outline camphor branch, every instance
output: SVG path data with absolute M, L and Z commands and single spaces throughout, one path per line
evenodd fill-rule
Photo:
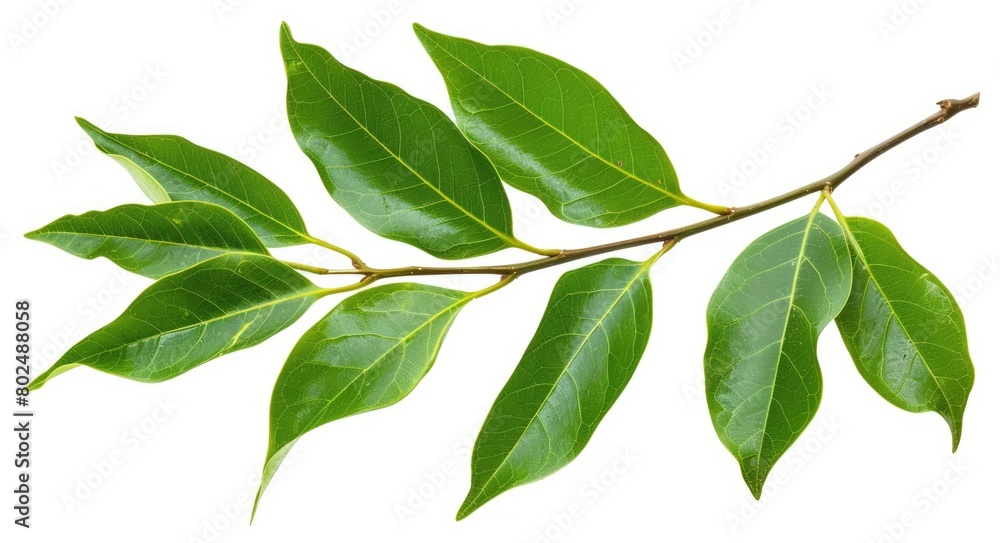
M 867 164 L 891 149 L 921 133 L 942 124 L 959 113 L 978 107 L 980 96 L 978 92 L 963 99 L 948 99 L 938 102 L 939 110 L 926 118 L 855 156 L 847 165 L 832 174 L 788 192 L 753 204 L 730 208 L 717 216 L 687 225 L 647 235 L 589 247 L 563 250 L 554 255 L 512 264 L 462 267 L 410 266 L 394 268 L 371 268 L 359 260 L 355 260 L 355 269 L 329 269 L 288 262 L 290 266 L 308 272 L 325 275 L 363 275 L 362 280 L 355 285 L 348 286 L 344 290 L 354 290 L 378 280 L 395 277 L 415 276 L 471 274 L 515 276 L 585 258 L 630 248 L 658 243 L 675 243 L 687 237 L 732 223 L 824 190 L 831 192 Z
M 469 291 L 409 281 L 381 284 L 342 299 L 299 338 L 279 371 L 271 397 L 267 447 L 252 516 L 272 476 L 300 437 L 335 420 L 392 406 L 412 392 L 431 369 L 452 323 L 469 302 L 505 287 L 522 274 L 580 260 L 556 281 L 537 329 L 486 416 L 471 453 L 470 489 L 455 518 L 463 519 L 507 490 L 553 474 L 577 457 L 631 379 L 654 332 L 651 266 L 684 238 L 814 195 L 812 211 L 763 233 L 737 255 L 709 299 L 704 322 L 708 332 L 704 358 L 706 407 L 721 444 L 734 456 L 750 494 L 760 499 L 768 474 L 818 412 L 823 386 L 817 340 L 834 320 L 859 374 L 889 403 L 910 412 L 937 412 L 949 426 L 952 451 L 958 446 L 975 373 L 961 309 L 944 284 L 904 250 L 888 227 L 866 217 L 845 217 L 832 200 L 833 191 L 877 156 L 979 104 L 979 95 L 940 101 L 937 112 L 857 155 L 832 174 L 761 202 L 730 208 L 687 198 L 661 146 L 629 117 L 603 86 L 584 72 L 553 57 L 521 47 L 487 45 L 413 26 L 449 90 L 455 123 L 443 111 L 393 85 L 347 67 L 321 47 L 296 41 L 283 23 L 279 41 L 288 81 L 287 103 L 291 130 L 336 203 L 368 230 L 446 260 L 468 259 L 512 247 L 534 254 L 502 265 L 372 267 L 352 252 L 311 235 L 295 204 L 279 187 L 247 165 L 178 136 L 111 134 L 82 119 L 78 122 L 104 154 L 120 158 L 155 205 L 125 204 L 112 209 L 65 216 L 25 235 L 87 259 L 105 257 L 125 269 L 155 279 L 120 316 L 76 343 L 46 370 L 24 384 L 23 395 L 79 365 L 142 383 L 167 381 L 224 355 L 257 345 L 289 327 L 325 296 L 362 289 L 385 278 L 462 274 L 492 276 L 484 289 Z M 543 200 L 555 218 L 586 226 L 623 226 L 681 204 L 706 210 L 708 219 L 647 235 L 576 249 L 537 248 L 515 237 L 503 181 Z M 312 243 L 343 255 L 349 264 L 337 270 L 275 260 L 270 249 Z M 596 257 L 646 244 L 650 256 L 640 261 Z M 298 272 L 345 276 L 333 287 L 318 285 Z M 536 106 L 555 97 L 563 100 L 558 116 Z M 591 119 L 610 119 L 608 129 L 594 130 Z M 548 69 L 511 69 L 510 61 Z M 836 219 L 818 212 L 826 201 Z

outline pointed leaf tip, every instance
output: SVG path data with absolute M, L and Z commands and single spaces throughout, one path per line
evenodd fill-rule
M 83 117 L 79 116 L 74 116 L 74 120 L 82 127 L 87 126 L 93 126 L 93 124 L 91 123 Z
M 748 473 L 744 470 L 744 481 L 755 500 L 761 500 L 763 485 L 766 479 L 767 473 L 763 473 L 762 477 L 750 477 Z
M 94 123 L 81 116 L 74 116 L 74 119 L 79 126 L 89 135 L 93 136 L 95 134 L 105 135 L 108 133 Z
M 462 504 L 456 514 L 455 519 L 457 521 L 463 520 L 469 516 L 479 507 L 475 506 L 471 506 L 467 503 L 470 497 L 466 497 L 466 502 Z
M 425 47 L 429 44 L 424 40 L 426 40 L 440 34 L 415 21 L 412 26 L 413 29 L 418 38 Z

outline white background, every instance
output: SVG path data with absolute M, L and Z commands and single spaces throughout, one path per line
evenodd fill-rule
M 318 302 L 299 322 L 262 346 L 227 356 L 163 384 L 140 384 L 81 368 L 59 377 L 31 398 L 36 415 L 32 441 L 33 529 L 14 528 L 10 505 L 4 505 L 5 541 L 399 541 L 605 541 L 609 540 L 929 542 L 993 538 L 998 484 L 996 420 L 1000 399 L 997 353 L 997 204 L 998 5 L 994 2 L 925 0 L 630 2 L 624 0 L 463 2 L 401 1 L 395 14 L 388 0 L 340 2 L 188 1 L 160 2 L 65 2 L 44 12 L 52 0 L 3 2 L 3 92 L 2 303 L 12 311 L 15 298 L 31 299 L 37 373 L 84 334 L 113 319 L 150 281 L 118 271 L 106 260 L 87 262 L 20 236 L 62 215 L 145 200 L 121 167 L 95 152 L 72 118 L 77 114 L 121 132 L 179 134 L 243 160 L 275 181 L 298 203 L 313 233 L 360 252 L 370 263 L 384 266 L 434 262 L 419 250 L 370 235 L 334 204 L 290 134 L 284 111 L 284 74 L 277 43 L 279 22 L 288 21 L 297 39 L 323 45 L 349 64 L 449 110 L 444 84 L 411 31 L 411 23 L 488 43 L 515 43 L 553 54 L 595 75 L 668 150 L 687 193 L 702 200 L 728 204 L 750 203 L 829 174 L 865 148 L 933 112 L 936 100 L 983 91 L 983 106 L 905 144 L 862 170 L 836 193 L 846 212 L 876 216 L 961 299 L 977 374 L 960 451 L 952 456 L 946 424 L 935 414 L 910 415 L 885 403 L 859 377 L 833 325 L 819 339 L 826 394 L 814 422 L 772 473 L 765 499 L 755 503 L 709 422 L 702 385 L 705 303 L 731 260 L 753 237 L 810 209 L 813 198 L 685 241 L 654 268 L 656 313 L 653 338 L 631 383 L 579 459 L 546 480 L 510 491 L 458 524 L 452 518 L 468 487 L 468 444 L 531 336 L 560 268 L 537 272 L 466 308 L 456 322 L 433 370 L 412 395 L 395 407 L 328 425 L 304 438 L 268 490 L 252 528 L 246 503 L 265 453 L 269 393 L 276 374 L 297 337 L 337 301 Z M 696 210 L 672 210 L 618 231 L 560 225 L 535 199 L 510 190 L 520 237 L 540 247 L 576 247 L 659 230 L 705 216 Z M 730 175 L 771 137 L 778 146 L 750 176 L 733 184 Z M 7 430 L 2 441 L 4 504 L 12 504 L 14 434 Z M 330 267 L 343 264 L 336 255 L 301 247 L 281 253 Z M 11 363 L 2 378 L 3 405 L 13 408 Z M 479 259 L 483 263 L 521 260 L 528 255 L 511 250 Z M 105 476 L 96 469 L 117 451 L 124 461 Z M 2 345 L 12 354 L 13 316 L 9 310 Z M 485 280 L 466 278 L 439 283 L 472 290 Z M 646 247 L 623 254 L 641 260 L 654 249 Z M 144 440 L 137 443 L 126 436 L 134 427 Z M 66 496 L 85 496 L 69 508 Z

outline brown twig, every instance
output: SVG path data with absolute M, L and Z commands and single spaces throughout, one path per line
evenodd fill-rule
M 290 263 L 293 267 L 314 273 L 329 275 L 364 275 L 367 283 L 386 278 L 412 276 L 471 274 L 510 276 L 523 274 L 589 257 L 650 244 L 672 242 L 746 218 L 826 189 L 832 191 L 867 164 L 891 149 L 919 134 L 943 123 L 963 111 L 977 107 L 979 103 L 979 92 L 963 99 L 949 99 L 938 102 L 940 109 L 932 115 L 876 145 L 856 155 L 846 166 L 828 176 L 781 195 L 749 205 L 730 208 L 727 213 L 684 226 L 652 234 L 589 247 L 564 250 L 555 255 L 512 264 L 463 267 L 410 266 L 395 268 L 375 268 L 364 266 L 354 269 L 327 269 Z

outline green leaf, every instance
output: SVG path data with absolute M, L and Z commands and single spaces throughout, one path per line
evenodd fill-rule
M 303 152 L 312 160 L 332 198 L 365 227 L 380 236 L 408 243 L 442 259 L 458 259 L 485 254 L 507 247 L 531 248 L 513 237 L 511 209 L 497 172 L 484 155 L 469 144 L 446 115 L 434 106 L 412 96 L 396 86 L 369 77 L 338 62 L 329 52 L 317 46 L 295 42 L 287 26 L 282 24 L 280 42 L 288 79 L 287 107 L 292 130 Z
M 258 344 L 290 325 L 324 292 L 285 264 L 263 255 L 233 253 L 221 255 L 159 280 L 142 292 L 117 319 L 88 336 L 72 347 L 52 366 L 31 382 L 31 389 L 38 389 L 53 376 L 81 365 L 140 382 L 159 382 L 172 378 L 221 355 Z
M 130 135 L 109 133 L 78 117 L 77 122 L 94 141 L 98 149 L 124 166 L 146 194 L 155 203 L 192 200 L 214 203 L 227 208 L 250 225 L 267 246 L 274 247 L 302 244 L 314 240 L 307 233 L 302 217 L 286 193 L 255 170 L 230 157 L 197 145 L 181 137 L 166 135 Z
M 191 201 L 166 203 L 150 206 L 129 204 L 102 211 L 91 211 L 81 215 L 67 215 L 37 230 L 26 234 L 27 238 L 45 242 L 77 256 L 89 259 L 105 257 L 128 271 L 155 278 L 183 269 L 223 253 L 242 252 L 267 255 L 268 251 L 256 234 L 241 220 L 225 208 L 209 203 Z
M 417 24 L 415 32 L 443 76 L 460 129 L 498 167 L 502 178 L 514 187 L 540 198 L 553 214 L 566 221 L 587 226 L 606 227 L 626 225 L 683 203 L 721 212 L 725 209 L 694 201 L 681 193 L 674 168 L 661 145 L 634 121 L 602 85 L 586 73 L 556 58 L 522 47 L 486 45 L 433 32 Z
M 564 274 L 556 284 L 541 322 L 524 355 L 490 410 L 473 448 L 471 488 L 456 518 L 462 519 L 498 495 L 516 486 L 541 479 L 566 465 L 580 453 L 633 374 L 648 341 L 652 319 L 651 288 L 648 271 L 651 261 L 644 263 L 612 258 Z
M 845 235 L 835 221 L 815 211 L 811 214 L 785 224 L 763 235 L 752 243 L 736 258 L 712 296 L 708 308 L 708 344 L 705 355 L 706 388 L 712 421 L 722 442 L 738 461 L 749 489 L 758 500 L 766 477 L 778 459 L 803 431 L 818 409 L 822 387 L 816 349 L 819 334 L 844 306 L 851 287 L 851 265 Z
M 272 395 L 268 451 L 261 483 L 254 509 L 269 481 L 288 452 L 302 435 L 329 422 L 392 405 L 410 393 L 432 366 L 447 331 L 460 310 L 476 294 L 413 283 L 400 283 L 371 288 L 347 298 L 302 336 L 281 370 Z
M 958 448 L 962 430 L 962 418 L 974 379 L 974 374 L 963 317 L 957 302 L 941 281 L 906 253 L 885 225 L 866 218 L 850 217 L 842 222 L 852 241 L 854 283 L 847 304 L 837 318 L 837 324 L 846 345 L 861 375 L 881 396 L 894 405 L 911 412 L 935 411 L 943 417 L 951 429 L 953 450 Z

